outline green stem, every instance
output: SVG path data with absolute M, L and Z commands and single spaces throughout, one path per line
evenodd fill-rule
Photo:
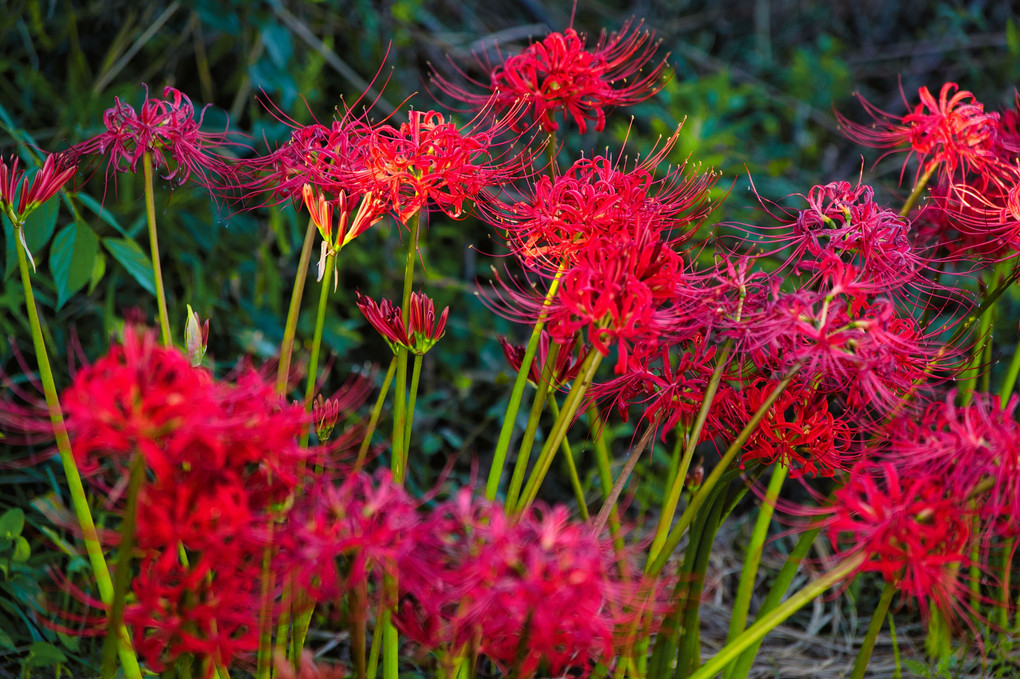
M 67 480 L 72 506 L 80 526 L 88 557 L 96 579 L 101 601 L 108 607 L 113 603 L 114 587 L 97 533 L 80 476 L 76 466 L 66 429 L 44 340 L 28 269 L 28 264 L 18 231 L 24 226 L 10 215 L 15 231 L 14 242 L 37 362 L 47 405 L 61 461 Z M 141 672 L 133 647 L 129 631 L 122 623 L 117 631 L 119 642 L 119 655 L 125 676 L 129 679 L 140 679 Z
M 598 350 L 591 349 L 581 365 L 578 374 L 564 402 L 559 416 L 554 424 L 525 486 L 521 499 L 514 508 L 515 513 L 523 512 L 536 498 L 539 488 L 552 462 L 555 452 L 564 438 L 581 404 L 583 397 L 592 381 L 603 356 Z
M 138 497 L 146 472 L 144 456 L 137 450 L 130 465 L 128 486 L 116 566 L 113 576 L 114 592 L 112 609 L 109 615 L 111 630 L 119 630 L 122 626 L 126 594 L 131 581 L 131 562 L 133 554 L 136 534 Z M 103 654 L 104 658 L 101 676 L 105 679 L 112 679 L 116 673 L 117 663 L 118 635 L 108 632 L 104 645 Z
M 1018 340 L 1018 344 L 1014 349 L 1014 353 L 1009 365 L 999 392 L 1000 400 L 1004 405 L 1007 402 L 1013 391 L 1016 384 L 1017 378 L 1020 373 L 1020 340 Z
M 759 640 L 805 605 L 854 573 L 864 561 L 866 556 L 863 552 L 847 559 L 808 585 L 802 590 L 758 620 L 739 636 L 727 644 L 699 669 L 686 679 L 709 679 L 714 677 L 739 655 L 744 650 Z
M 685 451 L 676 474 L 672 478 L 672 482 L 660 512 L 659 520 L 649 552 L 649 558 L 654 559 L 660 552 L 667 538 L 686 481 L 687 473 L 713 401 L 720 385 L 723 373 L 727 365 L 733 342 L 728 340 L 721 353 L 703 397 L 702 403 L 692 428 L 688 435 Z
M 801 563 L 808 553 L 822 527 L 815 527 L 801 534 L 796 544 L 785 562 L 757 613 L 756 620 L 762 618 L 777 607 L 785 595 L 797 572 Z M 760 640 L 751 645 L 742 652 L 736 662 L 727 669 L 726 679 L 746 679 L 752 667 L 753 663 L 761 644 Z
M 561 265 L 550 285 L 543 303 L 543 307 L 530 337 L 513 386 L 510 398 L 503 418 L 503 422 L 487 480 L 485 497 L 490 501 L 496 499 L 517 415 L 528 379 L 531 365 L 540 343 L 541 334 L 544 327 L 548 309 L 556 295 L 566 265 Z
M 917 201 L 925 188 L 929 180 L 938 166 L 938 163 L 932 163 L 920 178 L 905 202 L 899 214 L 902 217 L 906 217 Z
M 268 543 L 263 551 L 259 619 L 259 643 L 256 656 L 256 679 L 270 679 L 272 664 L 272 610 L 273 604 L 272 593 L 275 588 L 275 572 L 272 566 L 272 546 L 275 535 L 275 520 L 271 519 L 268 525 Z
M 391 469 L 394 480 L 397 484 L 403 484 L 406 475 L 404 443 L 406 426 L 407 366 L 409 350 L 405 347 L 399 347 L 397 355 L 396 380 L 393 409 L 394 413 L 392 440 L 392 450 Z
M 663 544 L 662 550 L 649 555 L 645 573 L 656 577 L 668 561 L 669 556 L 679 544 L 687 528 L 702 505 L 708 497 L 713 488 L 734 460 L 747 440 L 799 370 L 799 364 L 791 368 L 783 379 L 778 383 L 769 396 L 754 414 L 737 437 L 732 443 L 692 499 Z
M 588 509 L 583 487 L 580 480 L 569 441 L 565 438 L 561 445 L 568 468 L 568 472 L 578 507 L 578 511 L 582 521 L 588 521 L 589 517 Z M 559 409 L 555 396 L 547 401 L 554 419 L 559 417 Z
M 382 629 L 384 625 L 389 619 L 389 610 L 384 600 L 379 603 L 379 611 L 376 617 L 376 623 L 373 629 L 373 634 L 367 664 L 366 679 L 376 679 L 378 672 L 378 664 L 383 636 Z
M 413 425 L 413 421 L 421 369 L 423 358 L 423 354 L 416 354 L 414 361 L 406 415 L 406 427 L 404 437 L 404 448 L 405 453 L 404 464 L 406 470 L 407 460 L 409 455 L 411 432 Z
M 549 394 L 553 376 L 555 363 L 561 345 L 553 343 L 550 348 L 541 372 L 539 383 L 536 387 L 536 393 L 529 412 L 528 421 L 521 442 L 507 494 L 505 504 L 512 507 L 517 503 L 532 449 L 536 439 L 536 434 L 543 410 Z M 549 401 L 556 401 L 555 397 Z
M 393 425 L 391 469 L 395 481 L 399 484 L 403 484 L 406 474 L 406 462 L 407 454 L 404 444 L 406 435 L 407 421 L 406 407 L 407 403 L 407 370 L 409 351 L 406 347 L 399 347 L 397 354 L 396 385 L 394 396 L 394 420 Z M 421 211 L 417 219 L 412 215 L 406 222 L 409 232 L 408 246 L 405 262 L 401 312 L 404 326 L 408 328 L 410 312 L 410 300 L 413 288 L 414 266 L 418 253 L 418 241 L 420 225 L 425 218 L 426 213 Z
M 750 607 L 751 598 L 755 587 L 761 556 L 775 507 L 775 502 L 786 478 L 788 471 L 785 465 L 778 463 L 774 466 L 772 476 L 764 499 L 761 503 L 750 541 L 748 545 L 736 596 L 733 604 L 730 625 L 727 640 L 732 640 L 745 628 Z
M 862 679 L 872 655 L 878 634 L 882 627 L 896 588 L 886 581 L 879 602 L 872 617 L 864 640 L 857 656 L 850 679 Z
M 371 440 L 381 414 L 382 409 L 385 399 L 394 376 L 398 358 L 394 356 L 388 368 L 382 387 L 372 410 L 369 422 L 364 435 L 352 473 L 356 474 L 363 466 L 366 459 L 367 453 L 371 445 Z
M 382 638 L 383 679 L 397 679 L 399 675 L 399 642 L 398 633 L 392 621 L 392 606 L 387 606 L 382 623 Z M 386 592 L 383 597 L 384 601 L 391 601 L 396 602 L 396 595 L 397 583 L 394 577 L 387 575 L 384 579 L 384 588 Z
M 306 380 L 306 386 L 304 396 L 304 404 L 306 411 L 311 411 L 318 374 L 318 369 L 326 311 L 331 280 L 328 276 L 324 276 L 321 286 L 317 310 L 316 321 L 311 352 Z M 336 254 L 329 254 L 326 259 L 325 268 L 327 272 L 333 271 Z M 301 440 L 301 445 L 306 447 L 310 434 L 310 427 L 305 430 Z
M 162 342 L 164 346 L 172 346 L 172 338 L 162 276 L 157 234 L 154 200 L 153 173 L 153 164 L 151 150 L 145 149 L 143 156 L 143 168 L 144 188 L 149 240 L 154 276 Z
M 286 393 L 289 380 L 289 376 L 297 325 L 300 313 L 300 308 L 310 263 L 315 234 L 317 230 L 313 221 L 309 219 L 296 273 L 286 320 L 283 340 L 280 349 L 280 355 L 277 373 L 276 390 L 281 395 Z
M 613 483 L 611 465 L 611 458 L 605 434 L 606 427 L 597 408 L 593 403 L 588 412 L 590 437 L 593 441 L 596 465 L 603 501 L 608 499 L 612 491 Z M 623 563 L 625 552 L 625 544 L 620 531 L 619 510 L 614 506 L 611 511 L 609 519 L 610 533 L 614 540 L 614 548 Z

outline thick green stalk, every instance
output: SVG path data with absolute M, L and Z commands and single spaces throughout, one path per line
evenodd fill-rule
M 726 486 L 722 485 L 718 487 L 715 499 L 703 508 L 705 516 L 698 531 L 691 536 L 692 542 L 696 541 L 697 546 L 694 554 L 685 554 L 685 562 L 690 558 L 692 562 L 687 570 L 689 580 L 683 604 L 683 625 L 678 646 L 677 665 L 677 676 L 685 676 L 700 667 L 700 608 L 705 578 L 714 541 L 723 517 L 722 513 L 726 503 Z
M 311 411 L 318 374 L 318 367 L 321 349 L 326 310 L 329 295 L 330 281 L 328 277 L 324 277 L 321 286 L 312 345 L 306 380 L 306 385 L 303 402 L 306 411 Z M 328 254 L 325 266 L 326 271 L 333 271 L 336 254 Z M 310 435 L 309 427 L 302 436 L 301 446 L 306 446 Z
M 734 660 L 745 649 L 766 636 L 769 632 L 788 618 L 805 605 L 832 587 L 853 574 L 866 558 L 865 553 L 860 553 L 847 559 L 834 568 L 812 582 L 799 592 L 764 616 L 760 616 L 758 620 L 734 640 L 728 643 L 700 668 L 685 679 L 709 679 L 715 676 Z
M 591 383 L 603 356 L 599 351 L 592 349 L 585 358 L 579 370 L 578 374 L 564 402 L 559 416 L 554 424 L 525 486 L 521 499 L 514 508 L 515 512 L 520 513 L 536 499 L 539 488 L 552 462 L 555 452 L 564 438 L 581 404 L 583 397 Z
M 1016 384 L 1017 378 L 1020 373 L 1020 345 L 1014 348 L 1014 353 L 1003 379 L 999 393 L 1001 402 L 1003 403 L 1007 402 L 1013 391 Z
M 896 589 L 896 588 L 886 581 L 879 602 L 872 617 L 864 640 L 857 656 L 850 679 L 862 679 L 869 662 L 877 639 Z
M 673 551 L 679 544 L 685 531 L 702 505 L 709 496 L 713 488 L 734 460 L 747 440 L 765 416 L 776 400 L 790 383 L 799 369 L 799 365 L 795 365 L 777 385 L 751 418 L 737 437 L 732 443 L 692 499 L 663 544 L 662 549 L 656 553 L 650 553 L 646 568 L 646 574 L 655 576 L 659 574 Z
M 565 438 L 561 445 L 568 468 L 568 473 L 578 506 L 578 511 L 582 521 L 588 521 L 589 514 L 583 487 L 580 480 L 569 441 Z M 559 408 L 555 396 L 547 401 L 554 419 L 559 417 Z
M 269 679 L 271 675 L 272 655 L 272 612 L 273 604 L 272 593 L 275 588 L 275 572 L 272 567 L 272 545 L 275 535 L 275 520 L 270 520 L 268 527 L 268 536 L 269 544 L 264 548 L 261 569 L 262 579 L 260 591 L 260 606 L 258 623 L 259 627 L 259 643 L 256 655 L 256 679 Z
M 367 456 L 367 452 L 371 444 L 371 439 L 381 415 L 383 405 L 394 375 L 397 363 L 397 357 L 394 356 L 389 366 L 381 389 L 371 413 L 369 422 L 364 435 L 353 470 L 353 474 L 359 472 L 363 466 Z
M 407 452 L 404 445 L 406 439 L 407 419 L 406 409 L 407 403 L 407 371 L 409 351 L 406 347 L 399 347 L 397 355 L 396 384 L 394 396 L 394 420 L 393 424 L 391 469 L 395 481 L 399 484 L 403 484 L 406 473 Z M 405 262 L 402 301 L 401 309 L 404 326 L 408 328 L 410 312 L 410 302 L 413 286 L 415 261 L 418 255 L 419 225 L 425 218 L 426 213 L 422 211 L 418 215 L 418 219 L 411 215 L 406 224 L 409 230 L 408 247 Z
M 28 269 L 26 254 L 20 245 L 22 224 L 11 216 L 15 230 L 14 242 L 37 362 L 47 405 L 61 461 L 67 480 L 73 510 L 81 528 L 87 554 L 96 579 L 101 601 L 108 606 L 113 604 L 114 589 L 108 566 L 102 550 L 80 476 L 75 463 L 65 425 L 42 331 Z M 129 679 L 140 679 L 141 672 L 133 647 L 129 631 L 122 623 L 118 629 L 119 647 L 118 652 L 125 675 Z
M 557 293 L 561 278 L 565 269 L 562 265 L 551 283 L 543 304 L 542 310 L 530 336 L 511 394 L 503 419 L 503 422 L 487 480 L 485 496 L 490 501 L 496 499 L 517 415 L 528 379 L 530 368 L 540 343 L 541 333 L 544 328 L 547 311 Z
M 778 463 L 773 468 L 773 473 L 764 499 L 761 503 L 750 541 L 747 548 L 740 580 L 732 609 L 730 625 L 727 640 L 732 640 L 745 629 L 752 595 L 755 585 L 762 553 L 775 506 L 775 502 L 786 478 L 788 471 L 785 465 Z
M 405 470 L 410 448 L 410 440 L 415 408 L 417 394 L 423 358 L 423 354 L 416 354 L 414 361 L 406 415 L 406 425 L 404 437 L 404 443 L 405 459 L 404 464 Z
M 530 411 L 525 431 L 523 435 L 505 501 L 506 506 L 513 506 L 517 503 L 532 449 L 536 439 L 536 433 L 550 390 L 549 386 L 552 382 L 556 359 L 561 346 L 554 343 L 550 348 L 549 353 L 543 366 Z
M 775 580 L 770 590 L 758 611 L 756 619 L 762 618 L 777 607 L 785 595 L 797 572 L 801 563 L 808 553 L 821 528 L 817 527 L 802 533 Z M 750 671 L 762 641 L 757 641 L 744 650 L 734 664 L 729 667 L 725 675 L 726 679 L 746 679 Z
M 728 340 L 719 356 L 718 361 L 705 392 L 701 406 L 689 435 L 683 457 L 676 473 L 672 478 L 672 482 L 660 512 L 659 520 L 649 552 L 649 558 L 654 559 L 660 552 L 667 538 L 686 480 L 687 473 L 709 412 L 721 382 L 723 372 L 728 364 L 728 360 L 733 341 Z
M 151 255 L 154 274 L 158 310 L 160 322 L 162 344 L 168 347 L 173 345 L 162 276 L 157 234 L 154 200 L 153 169 L 152 153 L 147 149 L 143 155 L 143 171 L 146 212 Z
M 128 486 L 122 526 L 121 526 L 116 569 L 113 575 L 114 593 L 112 607 L 109 616 L 111 630 L 119 630 L 122 626 L 126 594 L 131 582 L 131 564 L 136 534 L 138 497 L 146 473 L 145 460 L 140 451 L 136 451 L 130 465 Z M 117 652 L 119 644 L 119 635 L 108 632 L 104 645 L 103 654 L 102 679 L 111 679 L 115 676 L 117 668 Z
M 293 287 L 286 320 L 277 373 L 276 392 L 282 395 L 287 391 L 289 376 L 297 325 L 300 313 L 300 308 L 310 263 L 315 234 L 317 230 L 313 220 L 309 219 Z

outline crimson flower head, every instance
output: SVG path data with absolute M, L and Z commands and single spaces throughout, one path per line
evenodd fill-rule
M 153 166 L 165 171 L 165 180 L 181 185 L 193 176 L 199 184 L 211 190 L 217 186 L 233 185 L 233 169 L 217 149 L 229 144 L 229 131 L 213 133 L 201 131 L 204 111 L 196 117 L 195 108 L 187 96 L 175 88 L 165 87 L 162 99 L 147 96 L 138 111 L 117 97 L 113 106 L 104 113 L 105 132 L 75 146 L 75 152 L 81 154 L 101 154 L 110 156 L 108 168 L 120 172 L 136 173 L 139 162 L 147 152 L 151 155 Z
M 947 82 L 943 85 L 937 98 L 925 87 L 920 88 L 918 93 L 921 103 L 914 106 L 910 113 L 900 116 L 882 111 L 859 96 L 862 104 L 876 123 L 869 125 L 855 123 L 837 114 L 851 139 L 865 146 L 890 149 L 889 153 L 906 150 L 909 158 L 916 155 L 921 164 L 917 171 L 918 176 L 939 166 L 940 177 L 948 178 L 956 176 L 958 171 L 983 170 L 997 165 L 996 136 L 1000 114 L 985 111 L 983 106 L 970 91 L 959 89 L 956 83 Z M 909 106 L 904 95 L 904 103 Z
M 844 557 L 863 552 L 867 557 L 858 570 L 876 572 L 903 593 L 917 599 L 925 614 L 931 602 L 946 615 L 953 612 L 961 586 L 957 573 L 969 562 L 971 521 L 965 508 L 966 498 L 946 490 L 945 477 L 938 473 L 901 473 L 894 464 L 865 461 L 855 466 L 846 485 L 835 492 L 835 501 L 825 527 L 834 545 Z
M 590 525 L 571 521 L 566 507 L 547 509 L 532 508 L 516 519 L 508 516 L 500 505 L 474 498 L 468 488 L 433 511 L 430 526 L 407 555 L 407 568 L 401 568 L 401 587 L 406 591 L 393 622 L 409 637 L 430 648 L 442 648 L 451 658 L 465 649 L 486 655 L 503 668 L 523 677 L 564 676 L 568 669 L 586 677 L 597 659 L 607 660 L 626 643 L 627 629 L 656 607 L 656 597 L 643 588 L 643 580 L 621 577 L 613 550 L 606 539 L 593 535 Z
M 559 348 L 551 374 L 551 387 L 555 389 L 572 381 L 578 375 L 583 359 L 584 351 L 577 355 L 574 350 L 576 342 L 572 340 Z M 540 336 L 539 344 L 534 359 L 530 364 L 528 382 L 537 388 L 542 382 L 542 373 L 548 360 L 550 349 L 550 337 L 544 330 Z M 503 335 L 498 338 L 508 363 L 515 372 L 519 372 L 526 352 L 526 346 L 511 344 Z
M 362 165 L 353 172 L 352 180 L 361 192 L 370 192 L 386 203 L 390 211 L 403 223 L 431 202 L 451 218 L 462 216 L 466 202 L 476 200 L 485 188 L 502 186 L 512 180 L 519 172 L 524 161 L 522 155 L 501 159 L 494 155 L 495 138 L 508 127 L 516 112 L 511 112 L 484 130 L 472 129 L 470 125 L 461 128 L 438 112 L 410 110 L 408 114 L 409 121 L 398 126 L 384 125 L 376 127 L 364 140 Z
M 437 320 L 433 301 L 422 293 L 412 293 L 406 316 L 406 324 L 401 309 L 385 299 L 379 304 L 358 292 L 357 305 L 370 323 L 383 337 L 396 354 L 401 346 L 418 355 L 423 355 L 444 335 L 449 309 L 444 308 Z
M 664 87 L 666 59 L 642 73 L 654 57 L 659 45 L 649 31 L 628 23 L 620 31 L 609 35 L 602 33 L 594 48 L 588 48 L 585 37 L 580 35 L 572 28 L 552 33 L 496 66 L 481 63 L 489 74 L 489 83 L 473 81 L 485 93 L 473 93 L 434 74 L 433 79 L 441 90 L 475 108 L 493 105 L 498 109 L 509 109 L 521 101 L 530 108 L 532 121 L 549 133 L 559 130 L 558 116 L 573 120 L 583 134 L 592 120 L 597 132 L 605 128 L 605 112 L 607 108 L 634 104 L 649 98 Z
M 19 225 L 30 212 L 53 197 L 76 172 L 77 166 L 72 153 L 48 154 L 42 166 L 29 181 L 25 179 L 25 172 L 18 170 L 19 159 L 15 157 L 10 162 L 0 159 L 0 211 L 7 213 L 12 212 L 17 218 L 12 222 Z M 18 191 L 19 185 L 21 190 L 19 195 Z

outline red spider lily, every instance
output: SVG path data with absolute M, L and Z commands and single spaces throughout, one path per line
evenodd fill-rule
M 663 237 L 675 246 L 692 237 L 711 210 L 708 195 L 717 178 L 715 174 L 685 175 L 685 165 L 674 168 L 658 181 L 653 176 L 654 169 L 676 141 L 679 130 L 661 148 L 628 171 L 616 161 L 604 156 L 579 160 L 562 174 L 552 179 L 544 175 L 535 183 L 533 199 L 514 203 L 492 221 L 507 230 L 511 248 L 529 268 L 542 267 L 554 271 L 594 239 L 634 238 L 644 233 Z
M 75 173 L 77 169 L 75 154 L 63 153 L 47 155 L 42 166 L 30 180 L 22 181 L 25 176 L 24 171 L 18 172 L 18 158 L 8 161 L 0 160 L 0 210 L 6 213 L 11 212 L 15 215 L 14 224 L 19 225 L 37 207 L 52 198 Z M 19 184 L 21 189 L 19 198 L 18 193 Z
M 661 426 L 662 437 L 679 425 L 691 427 L 703 401 L 717 353 L 716 347 L 706 344 L 704 336 L 698 335 L 689 340 L 660 348 L 659 357 L 651 356 L 631 361 L 627 372 L 607 382 L 592 385 L 587 397 L 604 409 L 613 407 L 623 421 L 628 421 L 631 408 L 643 407 L 642 418 Z M 713 439 L 722 431 L 717 418 L 718 409 L 713 408 L 709 413 L 709 419 L 702 431 L 700 441 Z M 675 365 L 670 349 L 680 349 Z
M 449 310 L 449 306 L 445 308 L 437 320 L 433 301 L 422 293 L 411 293 L 406 325 L 401 309 L 385 299 L 378 304 L 369 298 L 357 293 L 357 305 L 370 323 L 383 337 L 396 354 L 401 346 L 420 356 L 425 353 L 444 335 Z
M 473 498 L 467 490 L 433 512 L 433 526 L 407 557 L 416 576 L 400 582 L 406 593 L 393 621 L 405 635 L 431 648 L 441 648 L 452 658 L 466 647 L 486 655 L 505 669 L 513 668 L 522 677 L 532 677 L 541 668 L 551 676 L 562 676 L 569 668 L 586 677 L 596 660 L 611 658 L 614 650 L 625 645 L 624 630 L 651 607 L 657 608 L 655 595 L 641 589 L 641 583 L 621 577 L 614 566 L 615 556 L 608 541 L 592 535 L 588 525 L 570 522 L 565 507 L 548 510 L 531 509 L 512 524 L 499 506 Z
M 587 352 L 583 350 L 579 353 L 574 352 L 576 341 L 571 340 L 565 344 L 561 346 L 556 356 L 550 388 L 556 389 L 573 381 L 579 372 L 583 357 Z M 529 369 L 529 383 L 537 388 L 542 382 L 542 372 L 548 359 L 550 344 L 549 334 L 543 331 L 540 337 L 537 351 Z M 519 372 L 526 350 L 526 346 L 511 344 L 503 335 L 498 338 L 508 363 L 515 372 Z
M 837 471 L 849 468 L 861 453 L 861 444 L 854 440 L 854 432 L 846 418 L 846 412 L 838 417 L 831 412 L 826 397 L 803 385 L 791 384 L 782 392 L 743 447 L 741 465 L 756 459 L 767 465 L 781 464 L 788 469 L 791 477 L 812 476 L 833 477 Z M 759 378 L 738 390 L 724 387 L 720 396 L 730 437 L 736 436 L 773 391 L 776 385 L 775 381 Z
M 939 177 L 949 179 L 971 171 L 982 172 L 995 169 L 1000 165 L 996 141 L 996 133 L 999 126 L 999 114 L 986 111 L 970 91 L 959 90 L 957 83 L 944 83 L 937 100 L 925 86 L 919 89 L 920 103 L 904 116 L 897 116 L 879 109 L 860 97 L 860 101 L 876 123 L 871 125 L 855 123 L 836 113 L 851 140 L 866 146 L 891 149 L 888 153 L 907 150 L 907 160 L 916 155 L 921 164 L 918 170 L 918 176 L 939 165 Z M 904 104 L 909 106 L 904 94 Z
M 489 76 L 488 84 L 472 80 L 471 84 L 485 90 L 485 94 L 475 94 L 433 73 L 433 80 L 441 90 L 475 108 L 493 105 L 501 111 L 524 102 L 532 111 L 531 119 L 547 132 L 559 130 L 558 115 L 573 119 L 582 133 L 586 133 L 588 121 L 594 121 L 596 132 L 605 128 L 605 110 L 610 107 L 630 105 L 650 98 L 664 86 L 667 69 L 666 59 L 642 73 L 655 56 L 658 46 L 651 33 L 628 23 L 618 32 L 608 35 L 602 32 L 594 49 L 586 49 L 586 39 L 571 28 L 550 34 L 494 67 L 484 59 L 478 59 Z
M 937 350 L 933 337 L 925 334 L 917 321 L 908 314 L 901 312 L 887 299 L 855 298 L 828 290 L 814 291 L 801 290 L 787 293 L 774 293 L 773 299 L 758 309 L 747 309 L 741 323 L 755 330 L 742 332 L 740 351 L 746 351 L 764 373 L 774 369 L 784 373 L 798 365 L 801 381 L 816 387 L 822 393 L 846 396 L 845 404 L 856 412 L 888 413 L 903 405 L 904 401 L 929 382 L 937 356 L 939 364 L 948 364 L 949 354 L 944 348 Z
M 289 139 L 268 154 L 239 162 L 246 179 L 236 187 L 250 207 L 263 207 L 287 201 L 301 201 L 306 184 L 333 195 L 356 193 L 363 193 L 356 185 L 354 178 L 355 173 L 364 171 L 364 157 L 365 143 L 371 133 L 371 125 L 348 111 L 328 126 L 317 123 L 302 126 L 291 122 L 293 130 Z M 262 202 L 256 204 L 254 197 L 265 194 Z
M 124 622 L 131 631 L 134 648 L 151 670 L 159 672 L 185 654 L 193 654 L 205 662 L 207 679 L 215 676 L 215 665 L 226 667 L 240 655 L 253 653 L 258 647 L 258 620 L 261 597 L 261 549 L 244 556 L 227 547 L 221 547 L 195 560 L 187 567 L 181 565 L 176 545 L 160 553 L 145 556 L 138 566 L 138 573 L 132 581 L 133 596 L 124 609 Z
M 393 483 L 387 472 L 382 472 L 374 479 L 363 473 L 348 477 L 339 485 L 320 477 L 298 497 L 290 515 L 292 528 L 281 538 L 281 560 L 290 565 L 303 591 L 319 602 L 338 602 L 347 593 L 369 581 L 380 582 L 383 574 L 396 574 L 398 566 L 414 548 L 422 521 L 417 512 L 417 503 L 399 486 Z
M 150 98 L 146 87 L 146 98 L 137 112 L 133 107 L 117 98 L 113 107 L 107 110 L 103 117 L 106 131 L 73 147 L 76 154 L 100 154 L 109 156 L 108 170 L 136 173 L 139 162 L 147 151 L 151 154 L 154 167 L 161 168 L 166 172 L 165 180 L 181 185 L 193 176 L 200 185 L 211 190 L 235 184 L 234 171 L 226 158 L 218 153 L 217 149 L 237 143 L 229 141 L 229 130 L 217 133 L 201 132 L 204 108 L 196 121 L 194 106 L 188 97 L 175 88 L 165 87 L 162 99 Z
M 364 166 L 354 171 L 353 180 L 362 192 L 370 192 L 386 203 L 389 210 L 403 223 L 431 202 L 453 219 L 461 216 L 466 202 L 476 200 L 486 188 L 504 186 L 517 176 L 527 161 L 527 153 L 501 160 L 493 156 L 494 138 L 510 125 L 514 112 L 482 131 L 468 127 L 459 128 L 436 111 L 425 112 L 412 110 L 408 113 L 409 121 L 397 127 L 386 125 L 375 127 L 363 142 Z
M 778 270 L 799 273 L 803 271 L 813 272 L 804 285 L 811 286 L 833 266 L 850 267 L 855 272 L 853 288 L 859 292 L 888 292 L 903 288 L 909 284 L 924 284 L 920 274 L 925 267 L 925 259 L 916 252 L 912 244 L 909 222 L 874 202 L 874 189 L 867 185 L 838 181 L 812 187 L 806 195 L 794 194 L 806 200 L 808 207 L 797 211 L 783 209 L 768 214 L 782 223 L 774 226 L 732 225 L 748 234 L 742 241 L 760 251 L 759 257 L 781 256 L 790 248 Z
M 995 396 L 979 393 L 974 394 L 968 406 L 955 406 L 956 391 L 950 391 L 944 400 L 932 403 L 920 417 L 900 417 L 890 425 L 888 455 L 906 475 L 933 474 L 942 477 L 950 492 L 972 503 L 974 513 L 981 518 L 987 532 L 986 539 L 992 535 L 1014 538 L 1020 535 L 1020 425 L 1016 420 L 1016 410 L 1020 397 L 1013 395 L 1005 405 Z
M 892 463 L 878 464 L 866 461 L 855 466 L 846 485 L 836 491 L 832 515 L 824 524 L 832 542 L 843 557 L 863 552 L 867 557 L 858 570 L 862 572 L 875 571 L 904 594 L 916 599 L 926 616 L 932 605 L 947 616 L 960 607 L 963 586 L 959 578 L 960 570 L 969 563 L 971 524 L 964 497 L 947 490 L 945 477 L 937 473 L 903 473 Z

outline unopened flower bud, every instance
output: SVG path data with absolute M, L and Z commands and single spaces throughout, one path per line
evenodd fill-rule
M 209 319 L 202 322 L 197 312 L 192 311 L 191 305 L 187 305 L 187 319 L 185 331 L 185 346 L 191 364 L 194 368 L 202 364 L 207 348 L 209 329 Z
M 313 404 L 313 413 L 316 435 L 320 441 L 324 441 L 328 440 L 339 418 L 340 412 L 340 403 L 338 399 L 325 399 L 320 393 L 316 398 Z

